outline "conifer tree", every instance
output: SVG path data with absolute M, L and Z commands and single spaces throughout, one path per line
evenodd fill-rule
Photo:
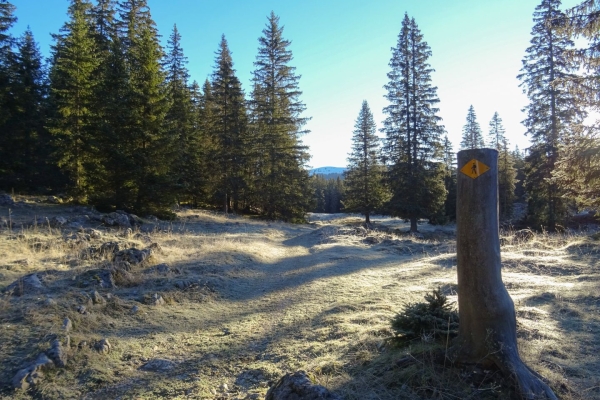
M 514 160 L 512 154 L 509 149 L 509 142 L 505 135 L 505 130 L 502 123 L 502 120 L 497 112 L 495 112 L 489 124 L 489 134 L 488 132 L 489 147 L 494 148 L 499 151 L 498 162 L 498 186 L 499 208 L 499 215 L 501 219 L 506 219 L 511 218 L 514 206 L 516 178 L 516 171 L 514 167 Z
M 344 203 L 344 210 L 351 212 L 359 212 L 365 216 L 365 223 L 370 225 L 370 215 L 376 210 L 380 208 L 385 200 L 385 190 L 383 184 L 383 168 L 378 159 L 379 155 L 379 139 L 376 134 L 376 125 L 369 107 L 367 101 L 363 101 L 362 106 L 356 121 L 352 141 L 352 151 L 349 155 L 347 169 L 344 174 L 346 190 L 346 197 Z
M 72 0 L 68 10 L 69 20 L 61 29 L 60 33 L 53 35 L 56 42 L 52 49 L 52 65 L 50 73 L 51 92 L 50 97 L 52 114 L 48 124 L 59 154 L 58 164 L 66 174 L 69 180 L 69 190 L 79 201 L 85 201 L 93 183 L 90 178 L 89 165 L 94 163 L 90 143 L 92 125 L 94 85 L 93 73 L 98 66 L 95 45 L 92 35 L 93 27 L 90 17 L 91 4 L 86 0 Z
M 524 183 L 525 179 L 525 157 L 523 153 L 519 149 L 516 145 L 515 148 L 511 153 L 514 163 L 514 167 L 516 172 L 515 187 L 515 201 L 524 201 L 526 194 Z
M 307 120 L 302 114 L 306 106 L 300 101 L 299 76 L 295 72 L 295 68 L 289 65 L 293 58 L 289 41 L 283 38 L 283 27 L 279 23 L 279 18 L 272 11 L 262 35 L 259 39 L 258 55 L 254 64 L 255 68 L 253 79 L 254 87 L 250 103 L 256 144 L 254 151 L 258 166 L 256 188 L 257 197 L 256 201 L 265 216 L 270 219 L 279 218 L 286 220 L 298 220 L 302 219 L 310 204 L 309 176 L 304 167 L 309 158 L 306 146 L 301 143 L 300 136 L 306 132 L 303 128 Z
M 52 182 L 53 172 L 47 161 L 50 157 L 48 132 L 45 128 L 45 117 L 47 89 L 45 71 L 43 67 L 43 58 L 31 32 L 28 28 L 17 42 L 18 51 L 15 55 L 14 70 L 12 74 L 11 93 L 11 113 L 3 128 L 7 135 L 2 142 L 8 151 L 3 155 L 3 163 L 9 167 L 5 174 L 0 174 L 0 180 L 3 186 L 23 190 L 34 190 L 42 186 L 58 182 Z
M 11 100 L 10 96 L 11 72 L 13 68 L 14 58 L 14 53 L 13 49 L 14 39 L 10 34 L 9 31 L 12 26 L 18 19 L 14 16 L 15 6 L 6 0 L 0 0 L 0 129 L 11 114 L 9 113 Z M 2 136 L 7 134 L 6 130 L 2 129 L 0 136 L 0 156 L 3 156 L 3 151 L 9 151 L 2 144 L 1 140 Z M 0 174 L 2 171 L 4 162 L 0 161 Z
M 502 144 L 503 140 L 505 137 L 505 130 L 502 123 L 502 120 L 497 112 L 495 112 L 489 124 L 488 142 L 490 148 L 494 148 L 500 151 Z
M 383 111 L 387 114 L 382 131 L 386 133 L 384 151 L 385 159 L 389 166 L 387 177 L 392 194 L 389 204 L 390 211 L 393 215 L 409 219 L 411 224 L 410 232 L 417 232 L 417 218 L 433 216 L 443 205 L 446 194 L 443 177 L 443 169 L 440 162 L 440 137 L 444 130 L 436 106 L 439 101 L 437 97 L 437 88 L 431 85 L 431 68 L 427 61 L 431 54 L 430 46 L 425 42 L 416 22 L 405 14 L 397 45 L 394 49 L 390 64 L 391 70 L 388 74 L 389 82 L 385 86 L 387 93 L 386 97 L 390 104 Z
M 211 93 L 213 109 L 213 119 L 211 123 L 214 137 L 217 143 L 217 152 L 216 156 L 219 170 L 217 172 L 219 179 L 218 197 L 222 199 L 225 213 L 232 207 L 237 212 L 240 208 L 240 204 L 249 180 L 247 170 L 247 157 L 249 142 L 245 100 L 240 81 L 236 76 L 230 51 L 224 35 L 223 34 L 215 60 L 215 69 L 212 76 Z
M 447 194 L 444 206 L 444 210 L 446 218 L 451 221 L 456 220 L 456 210 L 457 180 L 456 156 L 451 142 L 446 134 L 444 137 L 442 144 L 443 152 L 444 178 L 444 183 Z
M 172 174 L 180 200 L 182 196 L 189 198 L 197 196 L 201 175 L 205 173 L 201 168 L 200 161 L 200 133 L 197 124 L 197 113 L 193 102 L 191 89 L 188 84 L 189 74 L 186 67 L 187 59 L 184 55 L 181 46 L 181 37 L 175 24 L 168 42 L 165 63 L 167 88 L 170 105 L 169 110 L 166 116 L 166 121 L 168 133 L 175 142 L 175 151 L 172 157 Z M 199 89 L 196 84 L 197 97 Z
M 528 196 L 528 222 L 532 227 L 543 228 L 553 231 L 562 223 L 566 215 L 566 204 L 563 198 L 563 193 L 558 185 L 550 179 L 559 155 L 559 146 L 570 135 L 569 130 L 572 124 L 581 121 L 584 115 L 580 102 L 573 94 L 561 86 L 561 82 L 572 79 L 577 66 L 565 55 L 573 46 L 573 42 L 559 25 L 564 21 L 564 13 L 559 9 L 561 0 L 542 0 L 541 4 L 536 8 L 533 17 L 534 25 L 532 31 L 531 45 L 526 51 L 521 72 L 518 77 L 521 81 L 521 86 L 529 99 L 529 103 L 524 110 L 527 116 L 523 123 L 527 130 L 531 143 L 526 160 L 526 179 L 525 184 Z
M 127 76 L 127 86 L 125 92 L 125 105 L 127 112 L 125 123 L 127 128 L 122 139 L 123 145 L 127 147 L 125 151 L 131 159 L 132 170 L 127 174 L 132 184 L 130 193 L 132 197 L 128 207 L 141 212 L 162 212 L 175 201 L 169 177 L 170 168 L 170 159 L 174 143 L 165 128 L 165 116 L 169 107 L 165 86 L 165 75 L 161 66 L 163 52 L 158 39 L 158 34 L 146 0 L 125 0 L 120 5 L 120 16 Z
M 462 139 L 461 144 L 461 149 L 469 149 L 484 148 L 485 146 L 482 132 L 479 124 L 477 121 L 475 112 L 472 104 L 469 108 L 467 116 L 465 125 L 463 127 Z

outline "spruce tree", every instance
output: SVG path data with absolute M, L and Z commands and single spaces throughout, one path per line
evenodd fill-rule
M 581 121 L 584 115 L 580 102 L 575 96 L 563 87 L 561 83 L 572 79 L 577 65 L 566 56 L 568 51 L 574 46 L 566 31 L 559 26 L 564 19 L 564 13 L 559 9 L 561 0 L 543 0 L 534 13 L 531 43 L 523 60 L 522 72 L 518 77 L 521 81 L 521 86 L 529 99 L 529 103 L 524 110 L 527 116 L 523 123 L 531 142 L 526 159 L 526 179 L 525 184 L 528 197 L 528 223 L 533 227 L 546 229 L 553 231 L 563 222 L 566 215 L 566 205 L 561 188 L 550 179 L 559 155 L 559 145 L 568 138 L 571 124 Z
M 370 216 L 373 212 L 381 207 L 385 199 L 385 189 L 382 182 L 383 176 L 383 168 L 379 161 L 379 139 L 376 134 L 376 125 L 369 107 L 367 101 L 363 101 L 362 106 L 356 121 L 352 139 L 353 143 L 352 150 L 348 158 L 348 165 L 344 175 L 346 190 L 346 195 L 344 203 L 344 210 L 351 212 L 359 212 L 365 216 L 365 223 L 370 225 Z
M 172 157 L 172 174 L 180 202 L 182 198 L 190 199 L 198 196 L 199 184 L 201 177 L 205 172 L 201 170 L 200 156 L 201 148 L 199 127 L 197 125 L 197 114 L 192 97 L 192 91 L 188 84 L 189 74 L 186 66 L 187 60 L 181 47 L 181 37 L 175 24 L 168 42 L 166 56 L 164 63 L 167 74 L 166 78 L 168 95 L 170 106 L 165 120 L 168 133 L 175 142 L 174 153 Z M 196 96 L 199 97 L 199 89 L 196 84 Z
M 482 132 L 479 124 L 477 121 L 475 112 L 472 104 L 469 108 L 467 116 L 465 125 L 463 126 L 461 146 L 461 149 L 469 149 L 484 148 L 485 146 Z
M 31 32 L 28 28 L 17 42 L 18 51 L 15 55 L 14 70 L 12 74 L 11 93 L 12 98 L 10 115 L 4 126 L 3 131 L 7 133 L 3 144 L 8 150 L 3 157 L 3 162 L 9 169 L 0 175 L 0 185 L 16 189 L 29 191 L 38 189 L 51 183 L 56 175 L 48 162 L 50 158 L 50 149 L 48 132 L 45 128 L 45 119 L 47 88 L 45 70 L 43 66 L 43 58 Z
M 509 148 L 509 142 L 505 135 L 505 130 L 502 123 L 502 120 L 497 112 L 495 112 L 489 124 L 488 142 L 490 148 L 494 148 L 499 151 L 498 162 L 498 185 L 499 207 L 499 215 L 501 219 L 509 219 L 512 215 L 515 197 L 516 173 L 513 156 Z
M 391 70 L 388 74 L 389 82 L 385 86 L 387 93 L 386 98 L 390 104 L 383 110 L 387 116 L 382 130 L 386 135 L 384 150 L 385 161 L 389 164 L 387 178 L 392 195 L 388 206 L 392 215 L 409 219 L 411 224 L 410 232 L 417 232 L 417 220 L 424 217 L 428 218 L 436 213 L 443 206 L 446 195 L 443 177 L 443 169 L 440 162 L 440 137 L 444 130 L 436 106 L 439 101 L 436 88 L 431 83 L 431 68 L 427 61 L 431 54 L 430 46 L 425 42 L 416 22 L 405 14 L 398 40 L 397 46 L 392 49 L 393 54 L 390 63 Z
M 505 137 L 505 130 L 502 123 L 502 120 L 497 112 L 495 112 L 489 124 L 488 141 L 490 148 L 494 148 L 500 151 L 502 144 L 503 140 Z
M 219 186 L 217 194 L 223 203 L 225 213 L 233 207 L 236 212 L 240 210 L 240 206 L 244 195 L 244 191 L 249 183 L 247 159 L 249 141 L 245 99 L 239 79 L 236 77 L 230 50 L 223 34 L 215 60 L 215 69 L 212 76 L 211 93 L 213 109 L 212 134 L 217 144 L 217 150 L 216 157 L 218 165 Z
M 299 100 L 302 93 L 299 88 L 300 76 L 295 73 L 295 67 L 290 66 L 293 56 L 289 47 L 291 42 L 283 38 L 283 27 L 279 23 L 279 18 L 272 11 L 262 35 L 259 39 L 259 47 L 253 77 L 254 87 L 250 104 L 255 142 L 254 155 L 258 166 L 256 188 L 256 201 L 263 215 L 270 219 L 279 218 L 286 220 L 302 220 L 310 204 L 309 175 L 304 167 L 310 157 L 305 146 L 301 143 L 300 136 L 306 132 L 303 128 L 307 120 L 302 114 L 306 106 Z
M 10 114 L 11 92 L 11 74 L 14 64 L 14 38 L 10 35 L 9 31 L 12 26 L 18 19 L 14 16 L 15 6 L 6 0 L 0 0 L 0 129 L 8 118 Z M 9 151 L 1 142 L 2 136 L 7 134 L 6 130 L 1 129 L 0 136 L 0 156 L 2 156 L 4 151 Z M 3 169 L 3 162 L 0 160 L 0 174 Z
M 132 180 L 132 203 L 128 206 L 139 212 L 154 213 L 165 213 L 167 207 L 173 204 L 175 199 L 170 178 L 170 158 L 172 154 L 174 143 L 165 126 L 165 117 L 169 107 L 165 85 L 165 74 L 161 65 L 163 54 L 155 24 L 151 16 L 146 0 L 125 0 L 120 5 L 120 17 L 122 26 L 125 63 L 127 70 L 127 86 L 125 94 L 126 118 L 126 131 L 122 140 L 134 168 L 127 174 Z
M 451 221 L 456 220 L 456 206 L 457 184 L 457 180 L 456 153 L 455 153 L 451 142 L 446 134 L 444 137 L 442 144 L 443 152 L 444 178 L 444 183 L 447 194 L 444 206 L 444 213 L 446 218 Z
M 56 42 L 52 49 L 52 64 L 50 72 L 51 92 L 50 90 L 51 114 L 48 123 L 50 131 L 54 137 L 54 142 L 59 155 L 58 164 L 69 178 L 69 192 L 80 201 L 85 201 L 93 183 L 89 171 L 89 166 L 94 163 L 90 146 L 92 127 L 94 88 L 95 81 L 93 75 L 98 65 L 93 37 L 93 27 L 90 16 L 91 4 L 86 0 L 72 0 L 68 10 L 69 20 L 61 29 L 60 33 L 53 35 Z

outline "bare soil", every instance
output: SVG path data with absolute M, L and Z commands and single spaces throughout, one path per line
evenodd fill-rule
M 475 380 L 472 372 L 440 368 L 422 350 L 432 348 L 428 337 L 399 349 L 391 343 L 390 319 L 408 303 L 423 301 L 423 295 L 440 286 L 453 302 L 456 298 L 456 257 L 454 226 L 420 225 L 421 236 L 406 235 L 407 225 L 401 220 L 380 217 L 368 230 L 361 227 L 361 218 L 349 215 L 309 215 L 309 224 L 295 225 L 194 210 L 180 211 L 176 222 L 147 222 L 132 232 L 106 227 L 85 217 L 91 210 L 80 207 L 34 203 L 32 198 L 22 198 L 29 203 L 16 209 L 0 208 L 0 291 L 28 273 L 37 272 L 45 290 L 20 296 L 0 295 L 0 398 L 29 398 L 138 399 L 163 398 L 240 399 L 263 398 L 269 386 L 287 371 L 307 370 L 312 380 L 349 399 L 500 399 L 507 395 L 494 378 Z M 556 235 L 536 235 L 529 241 L 514 240 L 507 232 L 502 249 L 504 281 L 516 305 L 520 354 L 527 364 L 546 378 L 561 399 L 600 399 L 600 274 L 598 269 L 600 244 L 585 232 Z M 111 241 L 140 250 L 155 242 L 161 248 L 142 266 L 133 266 L 127 279 L 111 290 L 100 287 L 98 275 L 111 266 L 110 260 L 84 258 L 85 249 Z M 52 339 L 65 336 L 62 326 L 65 316 L 73 322 L 66 368 L 49 371 L 42 382 L 29 391 L 16 391 L 10 387 L 11 378 L 40 352 L 47 350 Z M 43 221 L 54 216 L 83 221 L 84 227 L 100 230 L 102 238 L 82 240 L 69 228 L 53 228 Z M 106 337 L 113 347 L 107 355 L 94 351 L 93 344 Z M 103 304 L 90 305 L 88 298 L 93 289 L 109 299 Z M 152 305 L 155 292 L 164 297 L 165 305 Z M 18 224 L 35 219 L 41 224 L 20 229 Z M 416 359 L 406 369 L 396 362 L 410 357 Z M 165 263 L 170 267 L 165 273 L 154 266 Z M 76 310 L 81 305 L 88 307 L 85 316 Z

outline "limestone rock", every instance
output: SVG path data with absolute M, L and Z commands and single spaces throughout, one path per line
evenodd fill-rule
M 165 301 L 162 296 L 157 293 L 155 293 L 152 297 L 151 301 L 153 305 L 158 306 L 164 305 L 165 303 Z
M 83 305 L 81 305 L 77 307 L 77 311 L 81 314 L 87 314 L 87 311 L 85 306 Z
M 59 198 L 55 196 L 49 196 L 46 198 L 46 202 L 52 204 L 61 204 L 62 202 L 63 201 Z
M 38 383 L 44 376 L 42 371 L 54 367 L 54 363 L 45 353 L 40 353 L 34 363 L 23 369 L 19 370 L 12 380 L 12 386 L 16 389 L 26 390 L 30 387 Z
M 49 358 L 53 361 L 55 365 L 62 368 L 66 366 L 67 360 L 67 355 L 65 350 L 58 339 L 52 341 L 51 348 L 46 353 Z
M 324 387 L 319 385 L 313 385 L 307 375 L 304 371 L 298 371 L 298 372 L 286 374 L 273 386 L 268 391 L 265 400 L 341 400 L 341 397 L 334 394 Z
M 99 274 L 100 280 L 100 287 L 105 288 L 115 288 L 116 286 L 113 274 L 110 270 L 104 270 Z
M 112 348 L 112 346 L 105 337 L 104 339 L 101 339 L 97 344 L 96 342 L 95 348 L 98 352 L 102 354 L 106 354 L 110 352 Z
M 65 226 L 68 224 L 68 220 L 67 219 L 63 217 L 57 216 L 57 217 L 50 218 L 48 222 L 51 227 L 56 228 L 60 228 Z
M 72 322 L 67 316 L 63 321 L 62 329 L 66 332 L 70 332 L 72 329 Z
M 113 212 L 106 215 L 102 218 L 102 222 L 107 226 L 114 226 L 124 228 L 131 228 L 131 224 L 129 218 L 127 214 L 122 212 Z
M 176 365 L 174 362 L 166 359 L 154 359 L 147 362 L 147 363 L 140 367 L 141 370 L 155 372 L 164 372 L 173 369 Z
M 16 296 L 22 296 L 28 294 L 36 294 L 41 292 L 45 289 L 43 284 L 36 273 L 26 275 L 9 285 L 6 289 L 6 293 L 10 293 Z
M 106 303 L 106 300 L 95 290 L 91 292 L 91 297 L 93 304 L 102 304 Z
M 154 252 L 157 247 L 153 247 L 153 245 L 159 245 L 154 244 L 142 250 L 132 248 L 119 251 L 115 254 L 114 262 L 117 264 L 128 263 L 131 265 L 136 265 L 141 264 L 149 258 Z

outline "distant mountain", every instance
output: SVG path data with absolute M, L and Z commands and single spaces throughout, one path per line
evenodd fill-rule
M 323 167 L 316 168 L 309 170 L 309 174 L 312 175 L 333 175 L 331 174 L 338 175 L 342 175 L 343 173 L 346 169 L 345 167 L 338 167 L 327 166 Z

